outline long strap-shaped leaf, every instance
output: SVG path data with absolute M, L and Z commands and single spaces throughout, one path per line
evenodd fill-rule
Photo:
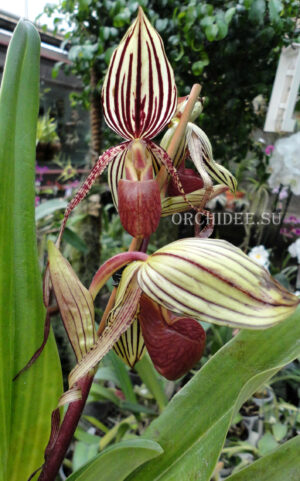
M 33 25 L 26 21 L 21 21 L 17 27 L 9 47 L 0 93 L 0 479 L 12 481 L 25 480 L 43 462 L 43 453 L 49 437 L 51 411 L 55 408 L 61 389 L 61 375 L 56 347 L 52 334 L 41 358 L 13 384 L 12 378 L 26 363 L 43 338 L 43 325 L 45 314 L 42 301 L 41 282 L 38 264 L 35 233 L 34 210 L 35 142 L 39 95 L 39 37 Z
M 68 481 L 101 481 L 122 481 L 133 471 L 139 466 L 151 459 L 155 458 L 161 454 L 162 450 L 158 444 L 152 441 L 137 439 L 133 439 L 131 440 L 123 441 L 115 445 L 108 448 L 91 461 L 74 473 L 68 478 Z M 120 464 L 124 467 L 120 471 Z
M 300 435 L 298 435 L 270 453 L 239 472 L 227 478 L 227 481 L 251 481 L 255 480 L 262 481 L 281 481 L 285 480 L 289 481 L 298 480 L 300 471 L 300 458 L 299 454 L 300 448 Z
M 276 327 L 263 331 L 252 332 L 244 330 L 214 356 L 201 370 L 173 399 L 159 418 L 152 423 L 142 436 L 160 443 L 165 453 L 155 461 L 148 463 L 125 481 L 189 481 L 193 479 L 200 481 L 209 481 L 217 461 L 231 421 L 236 411 L 247 398 L 283 366 L 290 362 L 300 354 L 299 338 L 300 334 L 300 307 L 294 315 Z M 261 479 L 254 476 L 252 479 Z

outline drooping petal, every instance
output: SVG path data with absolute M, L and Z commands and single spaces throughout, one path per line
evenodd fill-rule
M 211 144 L 205 132 L 199 127 L 192 123 L 188 123 L 186 133 L 188 148 L 192 159 L 200 175 L 203 176 L 203 170 L 202 166 L 204 163 L 204 167 L 207 173 L 219 183 L 222 184 L 227 185 L 232 192 L 236 192 L 237 182 L 234 176 L 224 167 L 214 161 Z
M 49 257 L 49 269 L 53 288 L 64 325 L 78 361 L 81 360 L 94 344 L 96 340 L 96 334 L 94 324 L 94 309 L 92 297 L 90 293 L 81 283 L 67 260 L 62 255 L 52 242 L 49 241 L 48 245 Z
M 150 256 L 147 261 L 143 263 L 138 273 L 138 282 L 143 291 L 153 300 L 174 312 L 200 320 L 228 326 L 253 329 L 266 328 L 272 326 L 288 317 L 295 309 L 300 300 L 290 293 L 274 279 L 270 275 L 266 270 L 253 261 L 240 250 L 226 241 L 211 239 L 188 238 L 178 241 L 166 246 Z
M 205 332 L 201 325 L 193 319 L 187 318 L 178 318 L 174 319 L 172 324 L 168 323 L 171 314 L 153 301 L 148 297 L 142 294 L 140 302 L 140 309 L 138 314 L 138 318 L 141 324 L 145 343 L 149 354 L 155 367 L 160 374 L 170 380 L 175 380 L 182 376 L 191 369 L 202 356 L 205 345 Z
M 161 212 L 161 207 L 160 192 L 158 184 L 155 179 L 143 181 L 132 181 L 121 179 L 118 186 L 119 212 L 121 222 L 126 231 L 134 237 L 149 237 L 157 228 L 160 220 Z
M 102 334 L 88 354 L 83 358 L 71 372 L 69 378 L 69 386 L 72 387 L 77 381 L 88 373 L 90 369 L 94 368 L 128 328 L 134 320 L 142 291 L 139 286 L 136 279 L 136 273 L 140 266 L 139 262 L 128 265 L 124 272 L 119 287 L 121 293 L 120 300 L 116 305 L 111 315 L 109 324 L 104 330 Z
M 126 139 L 142 138 L 149 139 L 158 135 L 171 119 L 176 109 L 177 97 L 173 71 L 167 59 L 161 38 L 144 14 L 140 7 L 138 16 L 130 27 L 112 56 L 104 82 L 102 93 L 103 108 L 105 119 L 110 128 Z
M 100 290 L 106 283 L 110 277 L 124 266 L 131 263 L 135 261 L 135 266 L 140 265 L 142 260 L 143 261 L 147 260 L 148 255 L 142 252 L 130 251 L 118 254 L 107 260 L 98 270 L 94 276 L 90 285 L 89 290 L 94 300 Z M 123 279 L 125 275 L 123 272 L 122 279 Z
M 88 193 L 95 181 L 102 173 L 111 161 L 119 154 L 126 150 L 128 146 L 128 142 L 125 142 L 117 146 L 111 148 L 106 151 L 101 155 L 93 168 L 90 173 L 81 186 L 74 197 L 69 204 L 65 212 L 63 221 L 60 230 L 57 242 L 57 246 L 59 246 L 64 229 L 69 216 L 74 208 L 83 200 Z
M 186 197 L 190 203 L 189 205 L 183 196 L 167 197 L 162 200 L 162 211 L 161 216 L 164 217 L 171 215 L 175 213 L 184 212 L 191 209 L 190 204 L 194 206 L 197 207 L 203 205 L 203 200 L 206 194 L 206 189 L 201 189 L 190 193 L 186 195 Z M 227 190 L 227 186 L 217 185 L 212 187 L 212 191 L 210 195 L 209 200 L 213 199 Z

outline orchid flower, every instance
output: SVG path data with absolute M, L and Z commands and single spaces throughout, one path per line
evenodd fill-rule
M 223 240 L 190 238 L 176 241 L 160 249 L 151 255 L 140 252 L 125 252 L 117 255 L 102 265 L 95 275 L 88 291 L 80 283 L 70 266 L 53 243 L 49 249 L 49 270 L 54 291 L 71 343 L 81 346 L 77 364 L 69 376 L 70 389 L 76 391 L 76 382 L 97 366 L 106 353 L 113 347 L 132 366 L 142 353 L 144 343 L 157 370 L 171 380 L 183 375 L 201 356 L 204 348 L 205 336 L 199 322 L 203 321 L 233 327 L 252 329 L 262 329 L 270 327 L 285 319 L 296 309 L 299 299 L 284 288 L 261 266 L 247 256 L 238 248 Z M 94 299 L 112 274 L 127 264 L 118 287 L 115 306 L 110 314 L 107 325 L 101 336 L 94 343 L 94 320 L 90 300 Z M 130 328 L 130 334 L 125 338 L 121 336 Z M 78 322 L 74 332 L 75 318 Z M 64 320 L 69 318 L 73 323 L 69 323 Z
M 177 104 L 177 94 L 173 71 L 166 56 L 161 38 L 144 14 L 140 7 L 137 16 L 113 54 L 106 75 L 102 91 L 102 99 L 104 116 L 108 126 L 121 136 L 125 141 L 119 145 L 109 149 L 101 155 L 91 172 L 67 208 L 60 234 L 58 244 L 68 217 L 75 206 L 85 197 L 95 180 L 110 163 L 109 181 L 114 199 L 118 205 L 120 218 L 125 229 L 135 237 L 146 237 L 156 230 L 160 219 L 161 210 L 160 189 L 153 173 L 163 164 L 176 177 L 176 172 L 168 155 L 161 147 L 153 143 L 152 139 L 162 131 L 174 115 Z
M 224 167 L 216 162 L 213 158 L 212 146 L 205 132 L 192 122 L 200 115 L 203 107 L 200 99 L 195 103 L 190 120 L 187 125 L 185 135 L 182 140 L 177 152 L 173 160 L 176 169 L 189 154 L 205 186 L 211 185 L 211 177 L 218 183 L 227 186 L 232 192 L 236 192 L 237 182 L 234 176 Z M 166 150 L 173 136 L 189 97 L 180 99 L 176 113 L 171 122 L 171 126 L 165 134 L 161 142 L 161 146 Z

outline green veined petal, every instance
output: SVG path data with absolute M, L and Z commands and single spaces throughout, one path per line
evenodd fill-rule
M 186 195 L 186 199 L 191 203 L 188 204 L 183 196 L 166 197 L 162 201 L 162 212 L 161 216 L 164 217 L 171 215 L 175 213 L 183 212 L 187 211 L 191 209 L 190 204 L 196 207 L 200 206 L 206 193 L 206 189 L 200 189 Z M 213 189 L 209 199 L 210 200 L 214 198 L 222 193 L 227 190 L 227 187 L 221 185 L 217 185 L 212 188 Z

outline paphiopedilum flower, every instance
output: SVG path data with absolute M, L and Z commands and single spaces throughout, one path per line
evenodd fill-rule
M 188 157 L 191 158 L 203 182 L 204 187 L 209 188 L 212 184 L 211 177 L 219 184 L 227 186 L 232 192 L 236 192 L 237 183 L 235 177 L 223 166 L 214 161 L 212 147 L 208 137 L 202 129 L 192 122 L 199 116 L 202 111 L 202 103 L 200 99 L 195 104 L 190 119 L 187 125 L 186 130 L 173 161 L 176 168 L 179 168 L 180 164 Z M 181 98 L 175 115 L 171 122 L 171 126 L 165 134 L 161 142 L 161 146 L 165 149 L 167 149 L 175 132 L 177 126 L 188 99 L 189 98 Z
M 89 344 L 87 352 L 72 371 L 69 378 L 70 388 L 74 388 L 77 381 L 95 367 L 102 358 L 118 341 L 133 322 L 139 322 L 145 343 L 154 362 L 160 372 L 172 379 L 184 373 L 201 355 L 204 341 L 202 330 L 195 327 L 195 322 L 203 321 L 233 327 L 252 329 L 262 329 L 270 327 L 285 319 L 296 309 L 299 299 L 284 288 L 263 268 L 237 248 L 225 241 L 210 239 L 190 238 L 173 242 L 149 256 L 140 252 L 121 253 L 106 262 L 96 273 L 89 289 L 89 293 L 93 299 L 112 274 L 124 266 L 128 264 L 123 273 L 117 294 L 115 307 L 111 312 L 107 327 L 93 345 Z M 65 284 L 65 292 L 72 292 L 73 280 L 68 281 L 64 274 L 66 267 L 62 267 L 60 278 L 53 271 L 53 265 L 60 264 L 50 259 L 50 273 L 55 293 L 59 292 L 56 287 L 55 283 Z M 64 297 L 57 295 L 57 302 L 65 317 L 69 308 Z M 178 335 L 182 338 L 182 349 L 173 349 Z M 57 249 L 52 247 L 51 256 L 57 258 L 61 255 Z M 74 301 L 69 304 L 74 316 Z M 75 309 L 79 320 L 80 306 Z
M 164 164 L 172 173 L 174 169 L 171 160 L 163 149 L 151 140 L 162 131 L 174 115 L 177 104 L 177 94 L 173 71 L 166 56 L 161 38 L 144 14 L 140 7 L 138 16 L 128 30 L 112 56 L 104 82 L 102 93 L 103 112 L 107 124 L 126 141 L 107 150 L 100 158 L 66 210 L 65 217 L 61 232 L 71 211 L 86 195 L 94 181 L 110 163 L 109 181 L 115 203 L 118 207 L 121 221 L 126 230 L 135 237 L 147 237 L 157 228 L 161 213 L 160 192 L 159 186 L 154 177 L 154 171 Z

